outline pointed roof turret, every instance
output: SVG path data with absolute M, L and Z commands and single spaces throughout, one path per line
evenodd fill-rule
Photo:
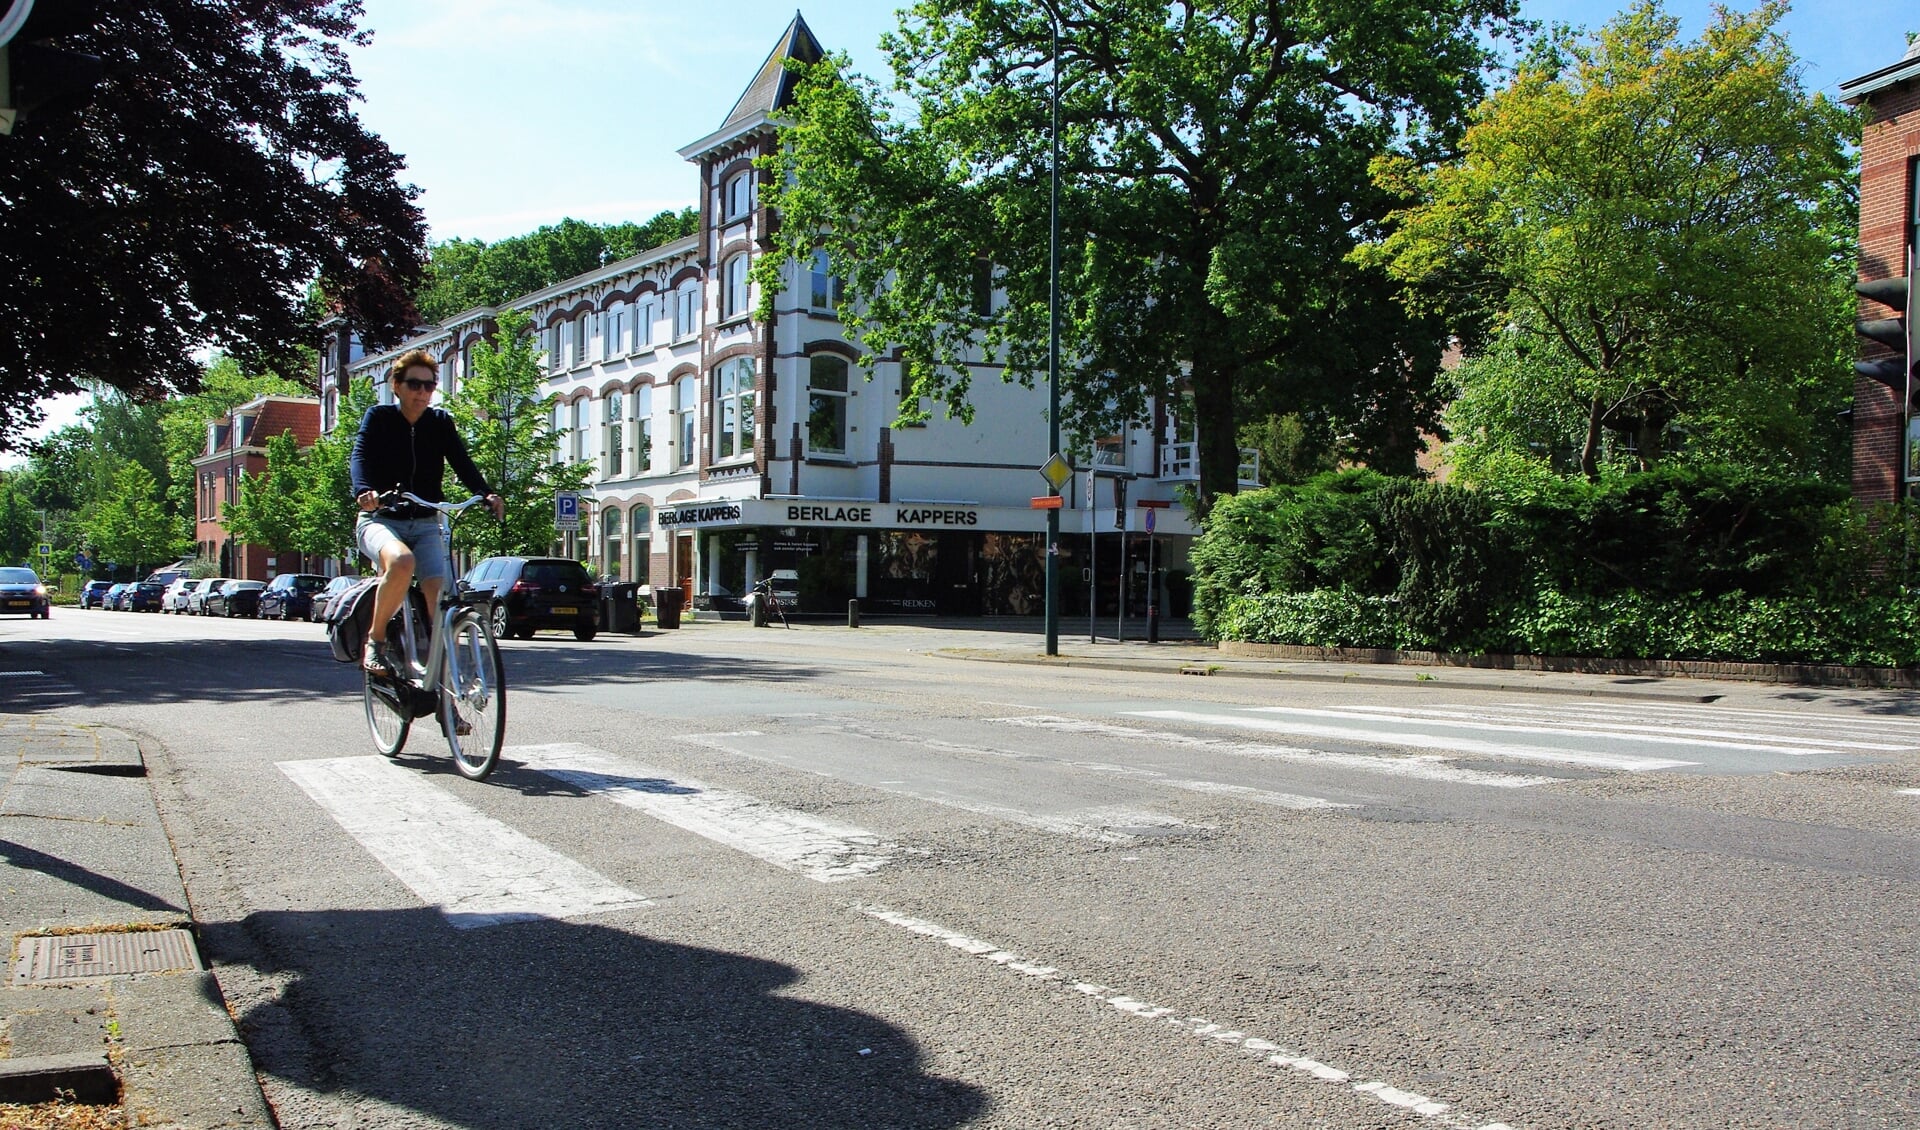
M 818 63 L 826 54 L 797 9 L 795 16 L 717 131 L 678 152 L 690 161 L 707 150 L 768 123 L 772 116 L 791 102 L 797 78 L 785 67 L 789 58 L 807 64 Z

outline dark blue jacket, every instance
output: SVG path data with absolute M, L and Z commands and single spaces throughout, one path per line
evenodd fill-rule
M 374 405 L 363 417 L 351 455 L 352 488 L 356 497 L 367 489 L 383 493 L 398 486 L 432 502 L 445 501 L 442 487 L 445 466 L 450 463 L 461 482 L 478 495 L 494 493 L 473 462 L 450 414 L 441 408 L 430 407 L 411 425 L 396 405 Z

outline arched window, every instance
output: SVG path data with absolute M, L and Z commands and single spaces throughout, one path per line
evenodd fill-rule
M 617 507 L 610 506 L 602 511 L 602 541 L 604 558 L 601 576 L 604 581 L 622 580 L 622 513 Z
M 744 315 L 748 309 L 750 289 L 748 271 L 750 258 L 744 253 L 727 260 L 723 271 L 724 288 L 722 294 L 722 318 L 732 318 Z
M 828 354 L 817 354 L 811 358 L 809 372 L 807 443 L 810 455 L 845 455 L 847 447 L 848 364 L 845 359 Z
M 751 361 L 745 358 L 738 358 L 722 364 L 714 373 L 714 458 L 724 460 L 752 454 L 754 442 L 754 373 Z
M 571 462 L 579 463 L 586 458 L 586 440 L 590 423 L 590 399 L 584 396 L 573 402 L 570 455 Z
M 843 297 L 844 283 L 832 272 L 829 255 L 825 249 L 816 249 L 812 255 L 810 271 L 810 308 L 825 312 L 832 312 Z
M 728 180 L 724 189 L 723 208 L 724 218 L 729 221 L 736 220 L 745 216 L 752 207 L 754 195 L 753 173 L 743 172 Z
M 674 297 L 674 339 L 678 341 L 690 338 L 697 334 L 699 327 L 699 284 L 697 280 L 690 280 L 676 291 Z
M 696 426 L 697 412 L 697 381 L 690 375 L 676 381 L 674 387 L 674 408 L 676 420 L 676 450 L 673 462 L 678 469 L 692 465 L 695 459 Z
M 608 393 L 604 400 L 604 438 L 605 474 L 607 478 L 619 478 L 623 472 L 624 430 L 624 396 L 618 389 Z
M 635 391 L 635 410 L 636 454 L 634 473 L 638 475 L 649 474 L 652 468 L 653 424 L 653 385 L 643 385 Z

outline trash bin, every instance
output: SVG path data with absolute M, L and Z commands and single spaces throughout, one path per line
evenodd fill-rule
M 662 629 L 680 629 L 680 623 L 684 593 L 679 586 L 664 586 L 655 589 L 655 610 L 657 626 Z
M 604 631 L 635 634 L 639 629 L 638 585 L 634 583 L 615 583 L 602 586 L 601 624 Z

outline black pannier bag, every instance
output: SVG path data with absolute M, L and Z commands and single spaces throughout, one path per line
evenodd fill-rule
M 336 661 L 356 663 L 361 660 L 365 642 L 369 634 L 374 607 L 374 594 L 379 582 L 379 577 L 370 577 L 336 597 L 327 612 L 327 635 Z

